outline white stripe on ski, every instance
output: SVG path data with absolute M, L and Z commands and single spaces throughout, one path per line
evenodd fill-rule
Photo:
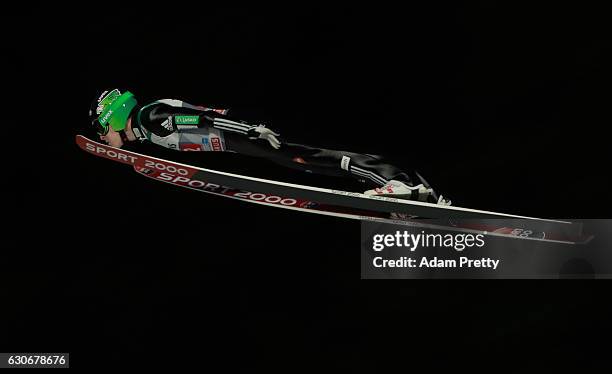
M 81 135 L 76 135 L 77 139 L 83 139 L 83 141 L 105 148 L 110 148 L 120 153 L 131 154 L 140 158 L 154 160 L 206 173 L 219 175 L 237 179 L 241 179 L 265 184 L 269 184 L 325 194 L 332 195 L 349 196 L 356 199 L 371 200 L 391 203 L 399 205 L 415 206 L 442 211 L 453 211 L 465 213 L 469 213 L 474 219 L 478 216 L 484 216 L 498 218 L 521 219 L 546 223 L 554 223 L 571 225 L 571 222 L 551 219 L 543 219 L 539 218 L 501 213 L 455 206 L 442 206 L 435 204 L 424 202 L 391 198 L 373 195 L 366 195 L 359 193 L 295 184 L 286 182 L 276 181 L 213 170 L 161 159 L 156 157 L 143 155 L 138 153 L 112 147 L 91 140 Z M 121 162 L 133 165 L 135 163 L 121 161 Z
M 281 205 L 257 200 L 253 200 L 202 189 L 180 184 L 165 180 L 159 179 L 141 172 L 134 166 L 135 171 L 139 174 L 151 179 L 187 189 L 241 201 L 253 203 L 266 206 L 279 208 L 334 217 L 382 223 L 386 224 L 407 226 L 426 229 L 430 229 L 483 235 L 500 237 L 514 239 L 539 241 L 552 243 L 567 244 L 576 244 L 576 242 L 544 238 L 524 237 L 513 235 L 493 232 L 466 228 L 431 224 L 421 222 L 369 216 L 364 216 L 356 214 L 334 212 L 313 208 L 307 208 L 292 206 Z

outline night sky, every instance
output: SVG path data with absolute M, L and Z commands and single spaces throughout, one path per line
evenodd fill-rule
M 359 223 L 263 207 L 180 189 L 143 178 L 126 166 L 90 156 L 77 148 L 73 136 L 86 127 L 88 106 L 99 88 L 127 87 L 142 103 L 161 98 L 178 98 L 195 104 L 228 107 L 248 120 L 263 120 L 290 141 L 390 156 L 398 165 L 419 170 L 435 188 L 460 206 L 549 218 L 608 218 L 612 200 L 609 190 L 609 142 L 612 36 L 602 9 L 517 6 L 491 2 L 470 6 L 436 4 L 400 7 L 317 7 L 260 6 L 248 8 L 150 8 L 151 13 L 114 11 L 50 17 L 43 9 L 17 17 L 4 15 L 6 77 L 5 155 L 2 294 L 5 298 L 0 316 L 0 352 L 70 351 L 73 367 L 137 362 L 146 359 L 169 365 L 184 350 L 184 362 L 211 369 L 215 364 L 264 369 L 284 363 L 309 368 L 373 369 L 416 360 L 434 369 L 455 367 L 463 361 L 494 360 L 496 371 L 546 367 L 553 360 L 564 365 L 596 367 L 609 363 L 604 347 L 593 342 L 610 334 L 609 283 L 577 281 L 359 281 Z M 294 178 L 317 185 L 328 183 L 324 178 L 297 176 L 261 160 L 248 160 L 237 156 L 201 154 L 200 165 L 226 170 L 247 167 L 252 175 Z

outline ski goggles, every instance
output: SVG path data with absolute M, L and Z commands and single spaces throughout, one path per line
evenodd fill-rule
M 97 120 L 99 119 L 96 119 L 92 121 L 92 124 L 94 129 L 98 135 L 106 135 L 108 132 L 108 126 L 104 126 Z

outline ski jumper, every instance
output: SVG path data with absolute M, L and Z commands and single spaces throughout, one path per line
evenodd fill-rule
M 132 122 L 132 127 L 137 136 L 161 146 L 179 151 L 208 151 L 231 152 L 266 159 L 289 168 L 318 174 L 353 178 L 376 187 L 381 187 L 391 180 L 400 181 L 412 187 L 422 185 L 429 189 L 429 184 L 416 172 L 408 173 L 387 162 L 380 156 L 320 148 L 281 141 L 280 149 L 275 149 L 265 140 L 256 138 L 255 128 L 263 125 L 250 123 L 231 117 L 226 109 L 216 109 L 192 105 L 181 100 L 163 99 L 135 109 Z M 435 202 L 438 198 L 435 192 L 420 196 L 416 187 L 410 199 Z

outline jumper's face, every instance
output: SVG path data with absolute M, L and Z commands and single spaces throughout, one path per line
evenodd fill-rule
M 116 148 L 121 148 L 123 144 L 123 142 L 119 133 L 115 131 L 109 126 L 107 134 L 103 135 L 100 135 L 100 139 L 105 142 L 109 145 Z

